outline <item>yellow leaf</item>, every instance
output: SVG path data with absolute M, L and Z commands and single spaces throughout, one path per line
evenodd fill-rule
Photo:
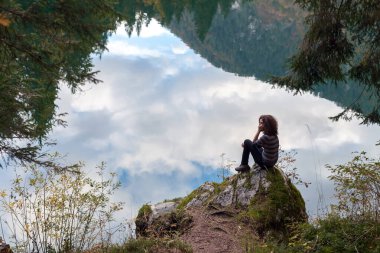
M 9 208 L 13 209 L 16 203 L 15 202 L 11 202 L 8 204 Z
M 6 190 L 2 190 L 1 192 L 0 190 L 0 196 L 1 198 L 5 198 L 7 195 L 5 191 Z
M 0 16 L 0 25 L 7 27 L 10 25 L 11 21 L 3 15 L 1 13 Z

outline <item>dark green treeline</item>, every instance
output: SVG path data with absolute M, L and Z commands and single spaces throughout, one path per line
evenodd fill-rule
M 36 1 L 28 0 L 11 1 L 5 0 L 0 3 L 0 152 L 5 159 L 35 162 L 42 162 L 37 157 L 45 137 L 55 124 L 65 124 L 56 111 L 56 101 L 60 87 L 65 84 L 75 92 L 88 82 L 97 83 L 96 74 L 93 70 L 92 56 L 101 54 L 105 50 L 108 38 L 120 24 L 124 24 L 127 32 L 131 34 L 133 30 L 139 32 L 154 18 L 181 39 L 191 48 L 216 67 L 241 76 L 253 76 L 266 82 L 271 76 L 280 76 L 287 73 L 289 58 L 296 53 L 307 28 L 304 21 L 308 13 L 295 5 L 292 0 L 251 1 L 213 0 L 86 0 L 82 1 L 68 0 L 63 1 L 53 0 Z M 328 99 L 364 118 L 374 110 L 379 110 L 378 103 L 379 99 L 377 89 L 364 89 L 361 84 L 348 81 L 337 84 L 326 83 L 305 89 Z M 375 118 L 372 122 L 379 123 Z

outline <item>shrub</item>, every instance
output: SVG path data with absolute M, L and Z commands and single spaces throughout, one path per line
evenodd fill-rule
M 340 252 L 351 253 L 364 252 L 371 253 L 380 252 L 380 223 L 378 212 L 380 209 L 380 162 L 367 157 L 365 152 L 361 152 L 346 164 L 334 166 L 327 165 L 333 174 L 328 178 L 334 181 L 338 205 L 332 205 L 332 211 L 326 217 L 318 219 L 312 223 L 299 224 L 294 226 L 288 244 L 266 243 L 259 245 L 255 248 L 254 252 L 258 253 L 275 252 L 279 253 L 284 252 L 302 252 L 315 253 L 320 252 L 329 253 Z
M 358 221 L 347 218 L 343 218 L 336 214 L 331 214 L 324 219 L 320 219 L 311 224 L 306 224 L 298 225 L 297 229 L 293 230 L 292 236 L 288 245 L 272 244 L 268 243 L 257 247 L 256 253 L 263 252 L 274 252 L 279 253 L 283 252 L 296 253 L 300 252 L 315 253 L 323 252 L 324 253 L 333 253 L 338 252 L 353 253 L 362 252 L 371 253 L 380 252 L 380 223 L 375 223 L 371 220 L 364 220 Z
M 361 219 L 365 217 L 379 221 L 380 199 L 380 160 L 376 161 L 367 157 L 365 152 L 361 152 L 352 159 L 352 161 L 342 165 L 332 166 L 328 165 L 327 167 L 331 170 L 332 174 L 329 178 L 334 181 L 336 194 L 335 195 L 338 200 L 338 204 L 332 206 L 342 217 L 349 217 L 353 219 Z
M 109 199 L 120 184 L 114 180 L 115 174 L 111 174 L 109 178 L 105 180 L 105 165 L 101 164 L 98 168 L 99 181 L 87 177 L 83 171 L 84 164 L 71 165 L 71 171 L 60 171 L 51 169 L 45 170 L 34 165 L 26 166 L 24 176 L 18 174 L 13 181 L 10 195 L 3 190 L 0 195 L 0 202 L 4 211 L 10 216 L 9 222 L 6 223 L 11 231 L 17 251 L 32 252 L 65 252 L 82 251 L 100 244 L 102 249 L 107 247 L 111 241 L 111 236 L 120 228 L 119 224 L 111 227 L 114 213 L 122 209 L 122 203 L 114 203 Z

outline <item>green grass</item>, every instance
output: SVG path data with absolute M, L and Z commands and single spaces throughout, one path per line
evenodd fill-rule
M 199 189 L 195 189 L 195 190 L 190 193 L 190 194 L 183 198 L 177 207 L 178 210 L 184 209 L 190 201 L 194 199 L 199 193 Z
M 189 253 L 193 253 L 191 246 L 178 239 L 156 239 L 141 238 L 137 239 L 132 239 L 123 245 L 119 246 L 115 246 L 111 247 L 108 253 L 145 253 L 168 252 Z
M 363 253 L 376 253 L 380 252 L 380 222 L 372 219 L 366 218 L 359 220 L 354 220 L 347 218 L 342 218 L 335 214 L 331 214 L 325 218 L 317 220 L 314 224 L 310 224 L 306 223 L 298 226 L 293 232 L 288 244 L 268 243 L 257 246 L 254 253 L 265 253 L 273 252 L 280 253 L 284 252 L 291 253 L 305 252 L 312 253 L 333 253 L 337 252 L 354 253 L 360 252 Z
M 145 204 L 139 209 L 138 213 L 137 218 L 141 218 L 147 216 L 149 216 L 152 212 L 152 210 L 150 206 L 151 205 Z

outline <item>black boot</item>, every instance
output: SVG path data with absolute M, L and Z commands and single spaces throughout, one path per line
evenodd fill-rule
M 240 165 L 239 167 L 235 168 L 236 171 L 241 172 L 249 171 L 250 169 L 251 168 L 247 165 Z

